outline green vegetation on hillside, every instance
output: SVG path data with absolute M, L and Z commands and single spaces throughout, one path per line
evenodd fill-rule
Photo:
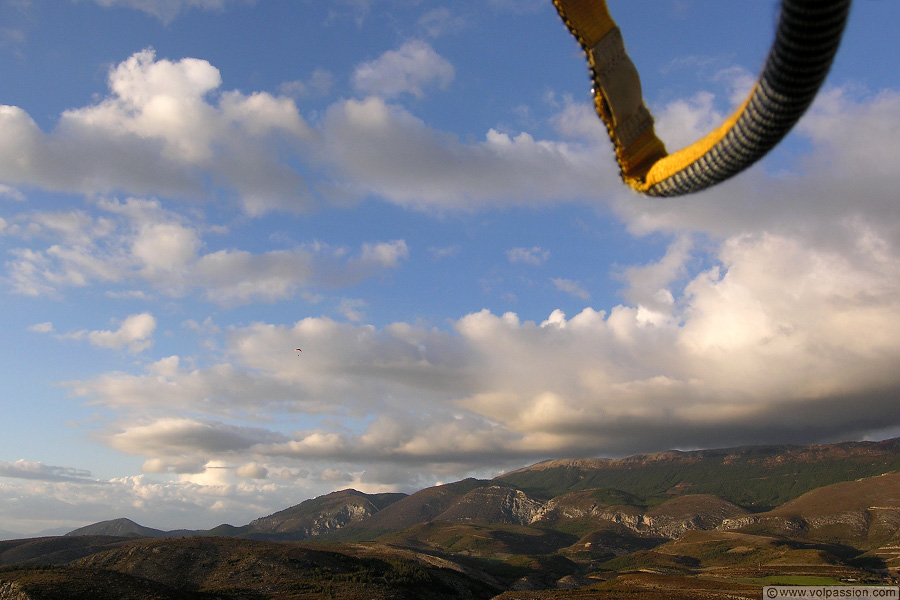
M 671 460 L 613 461 L 594 467 L 568 465 L 545 468 L 538 466 L 503 475 L 499 479 L 535 496 L 550 498 L 575 490 L 612 489 L 636 496 L 651 506 L 665 498 L 686 493 L 715 495 L 754 512 L 766 511 L 816 488 L 831 484 L 900 470 L 900 454 L 893 446 L 870 449 L 861 444 L 859 451 L 827 454 L 823 456 L 798 451 L 798 447 L 768 446 L 682 453 Z

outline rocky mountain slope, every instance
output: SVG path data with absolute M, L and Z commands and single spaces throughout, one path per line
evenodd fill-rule
M 611 460 L 548 461 L 492 480 L 467 479 L 410 494 L 369 494 L 347 489 L 312 499 L 241 526 L 222 525 L 207 531 L 159 531 L 122 518 L 75 530 L 74 536 L 0 542 L 0 600 L 28 600 L 83 597 L 38 595 L 41 587 L 78 589 L 92 578 L 103 578 L 126 598 L 290 598 L 354 597 L 352 582 L 366 583 L 362 588 L 373 598 L 454 597 L 487 598 L 505 591 L 505 597 L 516 598 L 517 590 L 542 590 L 540 598 L 554 598 L 558 588 L 598 592 L 590 598 L 627 597 L 660 583 L 652 577 L 672 578 L 665 585 L 681 585 L 698 573 L 715 574 L 720 583 L 703 592 L 708 597 L 750 597 L 746 581 L 766 582 L 784 573 L 834 582 L 867 579 L 878 582 L 900 571 L 900 467 L 900 445 L 896 439 L 885 442 L 673 452 Z M 148 596 L 132 595 L 144 581 Z M 430 585 L 437 595 L 416 596 Z
M 288 539 L 296 540 L 327 535 L 354 523 L 366 520 L 392 504 L 406 498 L 405 494 L 396 493 L 378 494 L 366 494 L 351 489 L 347 489 L 306 501 L 300 504 L 253 521 L 246 526 L 236 531 L 237 536 L 271 540 Z

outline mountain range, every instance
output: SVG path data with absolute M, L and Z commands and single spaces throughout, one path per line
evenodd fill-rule
M 900 439 L 881 441 L 807 446 L 762 446 L 639 455 L 620 459 L 551 460 L 486 480 L 468 479 L 407 494 L 366 494 L 350 488 L 312 499 L 241 526 L 225 525 L 201 531 L 151 529 L 124 518 L 100 522 L 57 537 L 0 542 L 0 600 L 58 597 L 31 593 L 49 586 L 73 591 L 101 573 L 121 595 L 143 580 L 155 593 L 136 598 L 215 593 L 221 598 L 353 598 L 357 587 L 374 598 L 457 597 L 515 599 L 542 589 L 540 598 L 552 598 L 566 588 L 566 597 L 615 598 L 662 587 L 676 596 L 702 588 L 705 597 L 759 597 L 760 586 L 788 576 L 806 581 L 889 581 L 900 568 Z M 264 562 L 281 575 L 264 577 L 258 570 Z

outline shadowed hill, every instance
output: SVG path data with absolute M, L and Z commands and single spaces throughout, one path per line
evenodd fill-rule
M 382 548 L 370 548 L 360 556 L 345 552 L 310 548 L 295 544 L 228 538 L 138 539 L 121 548 L 99 553 L 71 563 L 71 568 L 106 571 L 139 577 L 173 589 L 191 593 L 204 592 L 205 598 L 240 599 L 322 598 L 395 599 L 431 598 L 438 600 L 456 598 L 490 598 L 499 591 L 454 570 L 435 567 L 403 552 Z
M 300 540 L 332 533 L 352 523 L 367 519 L 407 496 L 401 493 L 367 494 L 351 489 L 347 489 L 305 501 L 297 505 L 253 521 L 238 531 L 237 536 L 258 539 L 281 540 Z
M 25 565 L 39 564 L 46 565 L 61 565 L 80 558 L 102 551 L 119 547 L 128 542 L 128 538 L 108 536 L 70 536 L 66 537 L 47 537 L 15 540 L 0 542 L 0 567 L 14 564 Z
M 364 521 L 352 524 L 339 533 L 338 539 L 373 539 L 385 533 L 403 530 L 415 525 L 437 519 L 443 513 L 449 510 L 473 490 L 499 485 L 514 490 L 512 486 L 488 480 L 470 478 L 457 482 L 428 488 L 410 495 L 388 506 Z M 475 510 L 482 510 L 481 506 Z
M 67 536 L 106 536 L 129 537 L 165 537 L 167 532 L 160 530 L 142 526 L 127 518 L 116 519 L 104 521 L 76 529 L 64 535 Z
M 56 567 L 40 567 L 4 571 L 0 580 L 0 600 L 202 600 L 209 597 L 171 588 L 163 584 L 140 577 L 103 570 L 84 568 Z

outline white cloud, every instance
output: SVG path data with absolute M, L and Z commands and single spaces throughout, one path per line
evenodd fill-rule
M 200 473 L 193 475 L 185 474 L 175 481 L 160 476 L 142 475 L 104 480 L 98 485 L 92 481 L 62 481 L 20 480 L 0 481 L 0 500 L 5 507 L 0 519 L 0 527 L 5 528 L 15 522 L 25 533 L 37 533 L 44 529 L 64 527 L 70 530 L 118 515 L 125 516 L 145 525 L 162 529 L 183 528 L 190 529 L 209 528 L 227 521 L 241 524 L 296 503 L 297 494 L 312 496 L 329 492 L 331 488 L 303 477 L 277 484 L 267 479 L 248 479 L 237 476 L 235 468 L 217 463 L 200 466 Z
M 308 80 L 296 80 L 284 82 L 279 86 L 279 91 L 286 96 L 295 97 L 320 96 L 328 94 L 334 85 L 334 75 L 329 71 L 320 68 L 314 70 Z
M 579 456 L 776 440 L 788 433 L 798 441 L 850 437 L 900 424 L 900 413 L 889 401 L 900 385 L 896 370 L 900 324 L 900 261 L 875 232 L 856 223 L 857 246 L 854 255 L 810 246 L 783 234 L 744 234 L 722 243 L 715 265 L 692 276 L 680 296 L 660 305 L 615 306 L 609 313 L 587 309 L 569 319 L 557 309 L 542 323 L 521 320 L 513 312 L 497 316 L 486 310 L 461 317 L 448 332 L 398 322 L 381 329 L 311 317 L 288 327 L 259 323 L 232 331 L 227 342 L 235 363 L 186 372 L 176 364 L 154 366 L 143 377 L 115 373 L 71 385 L 76 394 L 118 410 L 136 411 L 159 405 L 159 397 L 171 399 L 165 410 L 201 411 L 215 419 L 237 410 L 331 414 L 336 427 L 318 427 L 265 442 L 263 433 L 225 450 L 248 461 L 257 457 L 416 465 L 427 471 L 441 461 L 454 464 L 459 475 L 490 461 L 524 461 L 542 456 Z M 680 240 L 659 263 L 630 273 L 635 290 L 650 290 L 679 272 L 689 244 Z M 216 455 L 209 443 L 181 435 L 183 451 L 208 460 Z M 336 425 L 346 419 L 372 419 L 364 429 Z M 151 452 L 167 444 L 144 442 L 132 450 Z M 303 346 L 302 357 L 290 349 Z
M 256 0 L 93 0 L 99 5 L 105 7 L 120 7 L 134 9 L 144 12 L 157 18 L 165 23 L 169 23 L 183 12 L 192 9 L 212 10 L 221 11 L 232 5 L 240 3 L 249 4 Z
M 305 210 L 323 200 L 344 205 L 351 199 L 376 195 L 401 205 L 444 210 L 591 200 L 605 184 L 618 185 L 608 141 L 601 136 L 577 134 L 565 113 L 578 112 L 582 123 L 588 123 L 584 105 L 576 108 L 569 101 L 557 121 L 569 142 L 540 140 L 526 132 L 512 134 L 489 128 L 482 142 L 462 142 L 454 136 L 432 128 L 400 107 L 388 105 L 383 97 L 339 101 L 328 107 L 314 129 L 303 120 L 292 98 L 261 92 L 222 91 L 222 73 L 207 61 L 195 58 L 159 59 L 152 49 L 144 49 L 109 69 L 109 94 L 90 106 L 65 110 L 54 130 L 45 133 L 22 108 L 0 105 L 0 178 L 8 185 L 20 184 L 56 191 L 95 194 L 116 193 L 173 198 L 203 198 L 224 190 L 236 197 L 247 214 L 259 215 L 272 210 Z M 357 71 L 363 90 L 389 97 L 404 91 L 419 94 L 430 86 L 449 83 L 453 69 L 424 42 L 410 43 L 393 53 L 388 53 Z M 305 94 L 309 86 L 286 85 L 287 94 Z M 317 85 L 322 88 L 328 78 L 320 74 Z
M 94 216 L 82 211 L 24 214 L 17 217 L 15 231 L 11 226 L 9 234 L 17 234 L 33 248 L 13 248 L 7 279 L 14 292 L 30 296 L 53 295 L 66 287 L 99 284 L 148 285 L 151 289 L 173 297 L 182 297 L 199 290 L 209 301 L 228 306 L 290 298 L 302 288 L 311 286 L 338 287 L 350 285 L 386 269 L 397 268 L 410 254 L 404 240 L 363 243 L 356 254 L 351 249 L 312 243 L 291 249 L 254 253 L 236 248 L 204 253 L 200 229 L 178 213 L 164 209 L 160 202 L 130 198 L 125 201 L 101 200 L 94 203 L 103 216 Z M 46 239 L 50 244 L 43 248 L 38 245 Z
M 310 134 L 292 99 L 259 92 L 247 96 L 235 91 L 218 94 L 218 105 L 210 99 L 222 83 L 219 71 L 205 60 L 185 58 L 176 62 L 157 58 L 153 50 L 147 49 L 133 55 L 110 70 L 108 80 L 111 94 L 94 105 L 63 112 L 56 130 L 46 135 L 20 107 L 0 106 L 0 134 L 5 142 L 0 152 L 0 176 L 7 182 L 35 185 L 54 190 L 94 193 L 123 190 L 128 193 L 202 197 L 208 179 L 237 191 L 247 212 L 256 213 L 275 208 L 302 208 L 311 202 L 303 180 L 280 161 L 281 144 L 298 144 Z
M 80 330 L 57 335 L 61 339 L 86 340 L 91 344 L 99 347 L 117 349 L 127 348 L 130 352 L 138 353 L 149 348 L 153 345 L 152 337 L 157 325 L 156 319 L 149 313 L 142 313 L 129 316 L 122 321 L 117 330 Z M 31 326 L 29 330 L 40 333 L 54 333 L 53 323 L 47 322 Z
M 685 277 L 688 271 L 686 263 L 690 260 L 693 243 L 689 236 L 680 236 L 670 244 L 665 254 L 660 260 L 644 265 L 627 267 L 621 277 L 629 283 L 629 288 L 624 291 L 625 298 L 632 304 L 661 308 L 672 305 L 673 295 L 668 286 L 678 279 Z
M 119 348 L 128 347 L 131 352 L 139 352 L 150 347 L 153 343 L 152 336 L 157 324 L 156 319 L 149 312 L 132 315 L 123 320 L 118 329 L 114 331 L 106 330 L 90 331 L 86 333 L 87 340 L 94 345 L 109 348 Z
M 460 16 L 455 14 L 445 7 L 440 7 L 428 11 L 421 16 L 418 21 L 418 25 L 424 29 L 430 37 L 436 38 L 462 31 L 466 27 L 467 23 L 466 19 Z
M 374 244 L 363 244 L 362 250 L 361 261 L 367 264 L 373 264 L 389 268 L 397 267 L 400 261 L 409 257 L 409 250 L 404 240 L 396 240 L 391 242 Z
M 580 282 L 563 278 L 552 278 L 551 280 L 557 290 L 561 291 L 583 300 L 588 300 L 590 295 Z
M 110 435 L 109 442 L 113 447 L 131 454 L 143 454 L 158 457 L 182 457 L 200 452 L 210 455 L 223 454 L 245 450 L 258 443 L 280 441 L 282 436 L 257 428 L 227 425 L 219 422 L 193 420 L 188 418 L 164 417 L 149 423 L 128 425 L 121 431 Z
M 44 322 L 33 325 L 28 328 L 30 332 L 31 331 L 39 333 L 51 333 L 55 330 L 51 322 Z
M 4 198 L 16 201 L 21 202 L 25 201 L 25 196 L 18 190 L 14 188 L 4 184 L 0 184 L 0 198 Z
M 268 469 L 257 463 L 254 462 L 239 466 L 235 472 L 238 477 L 248 479 L 266 479 L 268 476 Z
M 356 299 L 343 299 L 340 303 L 338 311 L 344 315 L 347 320 L 355 323 L 359 323 L 365 320 L 365 313 L 361 311 L 368 305 L 364 300 Z
M 95 483 L 89 471 L 68 467 L 46 465 L 40 462 L 31 462 L 20 459 L 14 462 L 0 461 L 0 477 L 47 481 L 67 481 L 89 483 Z
M 420 40 L 415 40 L 404 43 L 398 50 L 388 51 L 378 58 L 357 67 L 353 76 L 354 87 L 365 93 L 389 98 L 405 94 L 410 94 L 418 99 L 424 97 L 424 88 L 433 85 L 446 89 L 454 78 L 455 72 L 451 63 L 436 53 L 428 43 Z
M 544 249 L 539 246 L 535 246 L 530 248 L 518 247 L 513 248 L 506 251 L 507 257 L 512 264 L 521 263 L 535 266 L 539 266 L 547 261 L 550 254 L 549 250 Z
M 330 161 L 361 195 L 376 194 L 394 203 L 417 208 L 473 210 L 508 205 L 535 205 L 557 202 L 563 199 L 582 201 L 617 180 L 607 141 L 604 145 L 594 144 L 589 146 L 537 140 L 527 133 L 512 136 L 490 129 L 483 142 L 464 144 L 454 137 L 428 128 L 423 122 L 404 110 L 373 97 L 361 101 L 350 100 L 332 105 L 326 113 L 322 130 L 326 153 Z

